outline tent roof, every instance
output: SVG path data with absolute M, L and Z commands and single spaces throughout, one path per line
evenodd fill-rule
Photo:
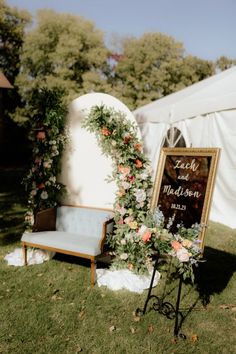
M 194 84 L 177 92 L 164 97 L 139 108 L 133 112 L 138 122 L 146 121 L 155 122 L 172 123 L 194 117 L 198 115 L 202 115 L 213 112 L 232 109 L 236 108 L 236 66 Z
M 0 70 L 0 88 L 13 88 L 13 87 L 2 72 Z

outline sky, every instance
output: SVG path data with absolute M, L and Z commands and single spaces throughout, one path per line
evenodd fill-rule
M 15 6 L 21 9 L 27 9 L 34 17 L 39 9 L 49 8 L 59 12 L 64 12 L 81 16 L 88 20 L 92 21 L 98 29 L 104 31 L 107 44 L 115 34 L 117 37 L 130 36 L 141 37 L 144 33 L 151 32 L 160 32 L 171 36 L 177 41 L 183 43 L 187 55 L 191 55 L 208 60 L 215 60 L 221 56 L 226 56 L 232 59 L 236 59 L 236 0 L 64 0 L 5 0 L 9 6 Z

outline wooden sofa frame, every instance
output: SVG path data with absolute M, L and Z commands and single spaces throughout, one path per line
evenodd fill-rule
M 92 288 L 95 284 L 96 274 L 96 265 L 97 261 L 103 257 L 104 255 L 103 251 L 106 238 L 108 225 L 115 222 L 112 218 L 103 222 L 102 229 L 101 237 L 99 242 L 101 253 L 95 256 L 93 255 L 78 252 L 74 252 L 70 250 L 63 249 L 55 247 L 49 247 L 45 245 L 39 244 L 33 242 L 27 241 L 22 240 L 23 256 L 24 262 L 27 266 L 27 247 L 31 247 L 36 248 L 47 250 L 60 253 L 79 257 L 91 260 L 90 280 Z M 36 215 L 35 221 L 32 232 L 51 231 L 56 231 L 56 208 L 51 208 L 38 212 Z M 100 210 L 111 212 L 111 210 L 107 210 L 98 208 L 83 207 L 79 206 L 81 208 Z M 68 207 L 74 207 L 73 205 Z

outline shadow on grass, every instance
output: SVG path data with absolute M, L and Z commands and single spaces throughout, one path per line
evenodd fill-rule
M 148 312 L 154 310 L 165 316 L 169 319 L 174 319 L 174 335 L 184 338 L 187 337 L 179 332 L 187 317 L 195 310 L 203 310 L 210 302 L 211 295 L 219 294 L 225 290 L 233 274 L 236 270 L 236 255 L 209 247 L 205 247 L 204 254 L 204 262 L 199 263 L 199 266 L 195 270 L 195 283 L 193 288 L 188 281 L 181 282 L 180 278 L 174 273 L 170 275 L 170 278 L 167 277 L 163 284 L 163 288 L 160 295 L 155 295 L 155 289 L 151 289 L 144 305 L 144 309 L 148 308 Z M 186 301 L 192 303 L 184 308 L 181 304 L 186 302 Z M 204 307 L 197 307 L 200 301 Z
M 23 186 L 21 182 L 25 172 L 24 168 L 15 168 L 0 168 L 0 246 L 5 246 L 13 244 L 19 241 L 24 230 L 24 216 L 26 209 L 26 197 Z
M 210 303 L 210 296 L 214 294 L 220 294 L 227 286 L 233 274 L 236 270 L 236 255 L 209 247 L 205 247 L 204 254 L 204 258 L 207 262 L 200 263 L 198 268 L 196 270 L 195 276 L 195 280 L 196 288 L 199 293 L 200 298 L 204 306 Z

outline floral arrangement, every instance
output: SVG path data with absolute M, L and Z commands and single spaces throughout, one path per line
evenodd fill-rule
M 197 265 L 200 260 L 202 252 L 201 243 L 199 237 L 201 230 L 201 226 L 198 224 L 193 224 L 191 228 L 187 228 L 180 224 L 177 225 L 177 231 L 175 232 L 170 231 L 175 217 L 169 219 L 168 223 L 165 227 L 164 217 L 163 213 L 157 207 L 154 211 L 149 213 L 147 217 L 146 222 L 151 233 L 150 241 L 152 244 L 154 249 L 158 250 L 160 255 L 164 255 L 171 256 L 173 264 L 184 279 L 190 278 L 193 282 L 194 280 L 193 265 Z
M 38 94 L 35 100 L 36 112 L 34 121 L 31 124 L 31 129 L 29 134 L 29 138 L 32 143 L 32 162 L 28 173 L 23 182 L 29 195 L 27 211 L 25 217 L 26 228 L 30 229 L 34 223 L 34 216 L 37 211 L 58 205 L 60 197 L 64 190 L 64 186 L 56 180 L 60 170 L 60 162 L 62 151 L 67 140 L 65 132 L 65 122 L 66 110 L 61 101 L 62 92 L 57 91 L 50 91 L 45 89 L 38 92 Z
M 150 272 L 153 266 L 153 260 L 157 251 L 162 254 L 164 253 L 172 256 L 180 273 L 186 278 L 191 277 L 193 280 L 193 272 L 192 265 L 196 263 L 201 251 L 198 238 L 199 234 L 199 227 L 196 225 L 189 229 L 179 225 L 178 232 L 174 234 L 169 231 L 173 220 L 164 228 L 164 219 L 159 210 L 152 212 L 150 210 L 150 198 L 153 185 L 151 175 L 151 169 L 150 164 L 143 151 L 143 144 L 137 136 L 137 130 L 133 123 L 127 120 L 122 112 L 115 111 L 102 105 L 93 107 L 83 123 L 84 128 L 96 135 L 99 144 L 104 154 L 112 159 L 113 167 L 113 173 L 108 179 L 116 182 L 118 188 L 114 205 L 115 218 L 115 230 L 114 235 L 109 238 L 109 243 L 113 248 L 115 257 L 113 263 L 113 269 L 127 268 L 138 273 Z

